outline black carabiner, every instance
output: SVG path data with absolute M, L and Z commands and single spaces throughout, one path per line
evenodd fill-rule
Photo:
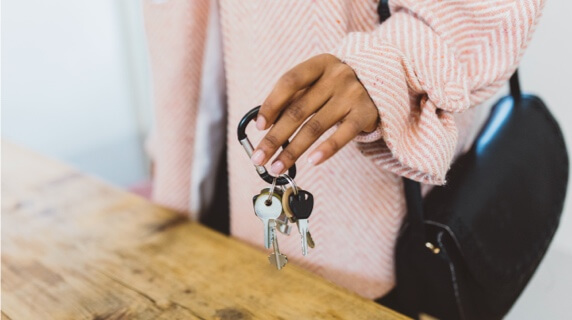
M 251 121 L 256 118 L 260 107 L 259 105 L 248 112 L 240 121 L 238 126 L 237 133 L 238 139 L 241 144 L 245 150 L 250 159 L 254 150 L 254 149 L 246 134 L 246 128 Z M 283 177 L 276 177 L 270 175 L 264 166 L 260 166 L 254 165 L 260 177 L 265 181 L 270 184 L 272 184 L 274 179 L 276 178 L 276 185 L 285 185 L 289 183 L 287 179 Z M 288 170 L 288 175 L 294 180 L 296 173 L 296 167 L 294 163 Z M 282 146 L 283 150 L 288 146 L 289 142 L 287 139 Z

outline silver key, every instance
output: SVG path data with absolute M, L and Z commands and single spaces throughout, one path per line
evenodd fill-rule
M 265 248 L 269 249 L 272 241 L 272 233 L 270 222 L 277 218 L 281 215 L 282 211 L 282 206 L 280 197 L 276 193 L 272 193 L 272 194 L 264 192 L 254 197 L 253 201 L 254 203 L 254 210 L 257 217 L 262 220 L 264 227 L 264 242 Z
M 270 224 L 271 229 L 270 229 L 272 240 L 273 249 L 273 253 L 269 255 L 268 260 L 269 258 L 269 262 L 279 270 L 280 270 L 287 264 L 288 260 L 286 255 L 280 253 L 279 248 L 277 236 L 275 232 L 276 221 L 271 221 Z
M 275 218 L 276 225 L 276 229 L 281 232 L 281 233 L 289 236 L 291 232 L 292 227 L 289 224 L 289 218 L 282 211 L 282 213 L 276 220 Z
M 308 240 L 308 236 L 309 230 L 308 219 L 298 219 L 296 222 L 299 232 L 301 236 L 302 246 L 302 252 L 304 256 L 306 256 L 308 251 L 308 245 L 309 247 Z
M 305 257 L 308 252 L 308 235 L 309 231 L 308 220 L 312 212 L 314 203 L 313 196 L 311 193 L 305 190 L 299 189 L 297 194 L 291 194 L 289 197 L 288 202 L 290 209 L 295 217 L 297 218 L 296 221 L 301 238 L 302 242 L 302 252 Z

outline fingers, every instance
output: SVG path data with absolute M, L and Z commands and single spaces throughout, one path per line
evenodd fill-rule
M 260 108 L 256 122 L 256 126 L 258 130 L 264 130 L 271 124 L 275 122 L 280 113 L 296 92 L 309 86 L 320 78 L 324 72 L 329 59 L 326 55 L 319 55 L 299 64 L 289 71 L 284 74 L 278 81 L 269 95 L 263 103 Z
M 311 87 L 302 95 L 287 106 L 278 120 L 257 146 L 252 158 L 252 162 L 257 165 L 264 165 L 285 141 L 290 138 L 305 120 L 323 106 L 327 102 L 331 95 L 331 91 L 325 83 L 318 83 Z
M 349 109 L 340 104 L 343 102 L 339 99 L 334 101 L 330 100 L 309 120 L 302 127 L 298 133 L 288 146 L 277 156 L 270 169 L 271 173 L 277 175 L 282 173 L 293 165 L 302 154 L 327 130 L 333 126 L 346 116 Z
M 343 121 L 335 132 L 326 140 L 319 145 L 309 156 L 308 160 L 311 164 L 316 165 L 320 164 L 331 157 L 349 142 L 355 138 L 363 129 L 366 124 L 364 122 L 357 112 L 351 112 Z
M 363 131 L 370 132 L 377 128 L 379 116 L 376 106 L 352 69 L 337 58 L 327 53 L 312 58 L 296 66 L 281 77 L 259 110 L 256 126 L 260 130 L 266 129 L 274 124 L 258 146 L 252 156 L 252 162 L 257 165 L 264 165 L 291 135 L 301 128 L 288 147 L 277 156 L 270 169 L 271 173 L 275 175 L 281 174 L 294 164 L 297 159 L 326 131 L 337 123 L 342 122 L 333 135 L 320 144 L 308 158 L 311 163 L 318 165 L 331 157 L 341 148 Z M 311 119 L 304 123 L 312 114 L 316 114 Z

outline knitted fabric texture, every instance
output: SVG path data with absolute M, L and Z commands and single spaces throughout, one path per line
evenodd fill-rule
M 282 74 L 297 64 L 317 54 L 332 53 L 353 68 L 379 110 L 381 123 L 375 132 L 361 135 L 324 164 L 316 167 L 307 164 L 306 154 L 299 159 L 297 183 L 314 194 L 316 204 L 309 225 L 317 245 L 306 258 L 301 256 L 299 235 L 280 236 L 280 249 L 295 263 L 367 298 L 376 298 L 388 292 L 394 285 L 394 244 L 406 210 L 400 175 L 428 184 L 443 184 L 452 159 L 467 143 L 466 134 L 471 128 L 473 107 L 492 95 L 503 85 L 514 71 L 530 39 L 544 4 L 543 0 L 466 1 L 416 0 L 396 0 L 390 2 L 392 16 L 380 26 L 376 10 L 377 2 L 369 0 L 251 0 L 245 1 L 219 0 L 228 100 L 228 160 L 232 236 L 257 247 L 262 248 L 262 225 L 253 213 L 251 197 L 266 186 L 256 173 L 234 134 L 239 120 L 249 110 L 262 102 Z M 158 2 L 145 1 L 145 16 L 152 67 L 156 113 L 156 133 L 152 147 L 155 166 L 154 201 L 182 212 L 188 211 L 191 170 L 194 157 L 193 148 L 204 48 L 210 0 L 171 0 Z M 248 134 L 255 145 L 263 134 L 253 129 Z

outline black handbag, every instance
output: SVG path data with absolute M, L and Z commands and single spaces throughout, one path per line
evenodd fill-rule
M 510 78 L 511 94 L 499 100 L 493 107 L 470 150 L 456 159 L 447 175 L 447 185 L 433 188 L 423 200 L 419 183 L 403 178 L 407 207 L 407 214 L 396 243 L 396 287 L 379 302 L 415 318 L 424 313 L 443 319 L 500 319 L 508 312 L 529 281 L 547 250 L 559 223 L 567 188 L 569 163 L 565 143 L 559 126 L 541 99 L 535 96 L 521 94 L 517 72 Z M 379 13 L 387 15 L 389 11 L 381 2 Z

